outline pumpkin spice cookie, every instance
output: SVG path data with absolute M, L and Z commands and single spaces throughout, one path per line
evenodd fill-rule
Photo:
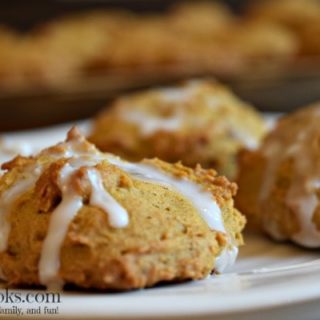
M 198 166 L 194 169 L 188 168 L 179 163 L 169 164 L 156 159 L 133 163 L 125 161 L 111 154 L 101 153 L 76 130 L 72 129 L 68 134 L 67 140 L 30 157 L 19 156 L 2 166 L 4 173 L 0 178 L 0 266 L 8 286 L 45 286 L 51 288 L 61 288 L 65 285 L 74 285 L 80 288 L 124 290 L 149 287 L 164 281 L 179 281 L 204 278 L 212 272 L 221 272 L 235 261 L 238 249 L 242 242 L 241 232 L 245 222 L 244 217 L 233 207 L 233 197 L 236 191 L 236 185 L 225 178 L 217 176 L 215 170 L 206 170 Z
M 119 98 L 96 118 L 89 140 L 96 144 L 101 150 L 117 154 L 129 160 L 135 161 L 145 158 L 156 157 L 169 162 L 176 162 L 181 160 L 184 165 L 193 166 L 199 163 L 206 168 L 215 168 L 221 174 L 227 175 L 231 179 L 237 171 L 236 154 L 244 146 L 254 148 L 258 145 L 265 132 L 265 126 L 261 116 L 250 106 L 239 99 L 223 86 L 215 82 L 194 80 L 186 83 L 182 86 L 149 90 Z
M 253 227 L 262 229 L 276 240 L 290 240 L 305 247 L 316 248 L 320 247 L 320 219 L 319 202 L 320 152 L 319 145 L 320 131 L 319 127 L 320 111 L 320 103 L 304 108 L 282 118 L 275 127 L 266 137 L 257 151 L 243 151 L 240 155 L 240 173 L 238 178 L 239 192 L 236 201 L 237 207 L 247 215 L 249 223 Z

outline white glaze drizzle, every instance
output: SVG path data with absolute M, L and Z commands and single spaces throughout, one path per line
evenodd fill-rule
M 246 132 L 235 127 L 229 129 L 232 136 L 233 137 L 238 140 L 248 149 L 252 150 L 257 149 L 258 145 L 258 139 L 247 132 Z
M 103 210 L 108 213 L 110 225 L 115 228 L 122 228 L 126 227 L 129 223 L 129 219 L 127 211 L 107 192 L 103 185 L 103 182 L 99 172 L 95 169 L 88 169 L 87 172 L 88 178 L 91 184 L 92 188 L 90 200 L 90 205 L 95 206 Z
M 233 266 L 235 262 L 239 251 L 237 246 L 233 245 L 232 246 L 224 248 L 218 257 L 216 258 L 215 263 L 215 271 L 218 271 L 216 272 L 221 273 L 226 270 Z
M 213 198 L 211 193 L 205 191 L 197 184 L 191 181 L 184 179 L 180 179 L 173 177 L 166 173 L 150 165 L 139 163 L 131 163 L 122 161 L 120 158 L 114 157 L 110 157 L 108 161 L 117 166 L 131 175 L 140 180 L 147 181 L 154 183 L 163 185 L 172 188 L 172 187 L 186 198 L 190 200 L 193 205 L 212 230 L 219 231 L 227 235 L 227 239 L 228 243 L 226 247 L 215 260 L 215 270 L 221 273 L 226 269 L 233 265 L 238 254 L 238 248 L 232 243 L 234 242 L 230 237 L 225 229 L 223 220 L 221 210 L 216 202 Z
M 121 118 L 125 121 L 138 125 L 140 131 L 143 136 L 147 136 L 151 135 L 156 132 L 161 130 L 168 131 L 175 131 L 179 129 L 183 125 L 184 121 L 184 117 L 183 113 L 181 109 L 179 110 L 175 105 L 174 112 L 171 116 L 165 117 L 158 115 L 152 115 L 137 108 L 131 105 L 130 108 L 121 113 Z M 201 86 L 201 82 L 197 80 L 193 80 L 187 82 L 184 86 L 180 87 L 176 87 L 172 88 L 168 87 L 161 88 L 156 91 L 159 95 L 160 99 L 165 103 L 183 103 L 187 101 L 194 96 L 196 92 Z
M 67 163 L 61 171 L 58 183 L 62 193 L 62 200 L 58 207 L 52 212 L 46 237 L 43 242 L 39 264 L 39 277 L 40 283 L 47 286 L 47 288 L 54 290 L 60 289 L 63 285 L 63 281 L 59 277 L 58 273 L 60 266 L 60 250 L 68 230 L 69 225 L 83 205 L 82 197 L 69 187 L 68 181 L 75 170 Z
M 179 179 L 163 172 L 153 166 L 145 164 L 124 162 L 118 158 L 108 158 L 108 161 L 131 175 L 140 180 L 149 181 L 156 184 L 160 184 L 168 187 L 173 188 L 181 194 L 187 199 L 189 199 L 194 206 L 211 229 L 226 233 L 224 226 L 221 211 L 215 200 L 213 199 L 212 194 L 203 190 L 198 184 L 186 179 Z
M 234 264 L 238 254 L 238 248 L 234 245 L 232 240 L 225 229 L 223 220 L 221 210 L 215 200 L 213 199 L 212 194 L 204 190 L 197 184 L 189 180 L 176 178 L 151 165 L 139 163 L 131 163 L 122 161 L 120 158 L 114 157 L 109 157 L 109 162 L 117 166 L 136 178 L 144 181 L 148 181 L 166 186 L 170 188 L 173 188 L 185 197 L 185 198 L 190 200 L 193 205 L 197 210 L 203 219 L 208 225 L 210 229 L 221 232 L 227 235 L 227 239 L 228 243 L 226 249 L 225 247 L 215 261 L 214 269 L 219 272 L 222 272 Z
M 69 158 L 68 163 L 61 169 L 58 185 L 62 193 L 62 200 L 56 209 L 52 212 L 47 235 L 43 243 L 39 265 L 39 276 L 41 283 L 51 288 L 61 288 L 63 281 L 59 278 L 60 258 L 60 251 L 70 223 L 83 206 L 83 198 L 72 187 L 69 182 L 70 178 L 78 169 L 83 168 L 87 169 L 86 181 L 90 181 L 91 189 L 90 204 L 100 208 L 108 214 L 110 224 L 117 228 L 126 227 L 129 222 L 127 211 L 105 190 L 101 176 L 94 166 L 103 161 L 107 161 L 140 180 L 159 184 L 174 189 L 191 202 L 201 215 L 211 229 L 227 234 L 224 225 L 220 208 L 214 200 L 211 193 L 205 191 L 197 184 L 189 180 L 176 178 L 149 164 L 135 164 L 123 161 L 119 158 L 112 155 L 99 153 L 94 147 L 83 147 L 81 141 L 72 140 L 63 144 L 63 148 L 57 153 L 48 152 L 53 159 Z M 25 191 L 32 187 L 40 175 L 42 168 L 27 182 L 23 181 L 5 193 L 6 203 L 10 204 Z M 236 258 L 237 249 L 234 245 L 225 249 L 216 260 L 216 269 L 220 272 Z M 2 236 L 9 233 L 5 231 L 0 233 Z
M 4 134 L 0 136 L 0 163 L 5 163 L 3 162 L 10 161 L 14 157 L 18 155 L 25 156 L 29 156 L 37 153 L 46 148 L 59 142 L 64 138 L 69 127 L 64 125 L 50 129 L 39 130 L 36 132 L 21 132 L 14 134 Z M 81 125 L 81 131 L 89 132 L 90 128 L 89 124 L 85 123 L 84 125 Z M 1 168 L 0 173 L 1 175 Z
M 68 230 L 69 225 L 78 212 L 83 206 L 83 201 L 82 196 L 77 193 L 72 187 L 69 181 L 74 173 L 82 167 L 86 167 L 87 179 L 91 186 L 91 194 L 89 204 L 103 209 L 108 215 L 110 224 L 114 227 L 119 228 L 126 227 L 129 221 L 127 211 L 119 205 L 115 199 L 105 190 L 99 172 L 91 167 L 102 161 L 100 157 L 90 157 L 83 155 L 78 158 L 71 158 L 67 164 L 61 170 L 58 184 L 62 194 L 62 201 L 56 209 L 52 212 L 47 235 L 43 244 L 39 265 L 39 274 L 40 282 L 48 287 L 56 289 L 62 287 L 63 283 L 58 274 L 60 266 L 60 253 L 62 245 Z M 74 150 L 74 146 L 71 146 L 67 151 Z
M 189 113 L 184 110 L 189 106 L 185 104 L 191 99 L 194 99 L 202 89 L 204 85 L 203 81 L 195 80 L 189 80 L 183 87 L 163 88 L 151 91 L 151 93 L 157 93 L 162 103 L 159 104 L 158 108 L 167 107 L 172 111 L 171 115 L 165 117 L 156 112 L 153 114 L 146 111 L 138 105 L 130 104 L 130 99 L 126 103 L 128 108 L 123 108 L 119 113 L 120 118 L 124 121 L 135 125 L 143 137 L 147 137 L 159 131 L 175 132 L 182 128 L 186 123 L 190 122 L 193 126 L 200 127 L 206 125 L 208 119 L 202 117 L 196 116 L 190 119 Z M 227 132 L 236 140 L 247 148 L 253 150 L 257 148 L 259 143 L 259 139 L 253 135 L 245 128 L 239 129 L 237 124 L 229 123 L 227 118 L 223 123 Z M 236 102 L 231 102 L 229 96 L 224 92 L 210 93 L 202 96 L 206 99 L 201 102 L 201 106 L 212 110 L 219 109 L 223 109 L 225 105 L 232 105 Z
M 159 95 L 160 93 L 161 99 L 165 102 L 169 102 L 175 103 L 188 100 L 192 95 L 194 90 L 192 90 L 193 88 L 189 85 L 185 86 L 187 87 L 167 88 L 163 88 L 159 90 Z
M 143 136 L 147 136 L 151 135 L 156 132 L 161 130 L 168 131 L 175 131 L 181 127 L 183 123 L 183 118 L 180 114 L 176 113 L 169 117 L 152 116 L 150 113 L 150 115 L 145 112 L 136 110 L 128 110 L 122 114 L 121 117 L 124 121 L 137 125 L 139 128 L 140 132 Z

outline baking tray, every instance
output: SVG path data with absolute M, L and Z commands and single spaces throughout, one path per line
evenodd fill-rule
M 309 59 L 285 64 L 260 64 L 241 70 L 232 70 L 220 72 L 211 70 L 208 66 L 194 65 L 155 66 L 143 69 L 121 70 L 114 70 L 99 74 L 85 76 L 74 79 L 66 79 L 49 87 L 9 87 L 0 89 L 0 131 L 5 131 L 29 128 L 91 117 L 99 110 L 107 105 L 109 101 L 118 95 L 149 87 L 174 84 L 178 81 L 194 77 L 214 77 L 228 84 L 240 97 L 252 103 L 262 111 L 275 111 L 286 112 L 320 99 L 320 64 L 318 60 Z

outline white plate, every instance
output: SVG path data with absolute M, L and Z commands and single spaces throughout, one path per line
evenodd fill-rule
M 305 250 L 290 244 L 277 244 L 262 236 L 256 235 L 246 235 L 246 245 L 240 249 L 240 255 L 236 264 L 227 274 L 211 276 L 204 280 L 178 284 L 174 284 L 148 289 L 123 293 L 68 292 L 61 294 L 61 303 L 48 305 L 49 308 L 59 307 L 59 314 L 54 316 L 55 319 L 130 319 L 224 319 L 319 319 L 320 311 L 320 257 L 318 251 Z M 17 145 L 22 142 L 33 141 L 26 149 L 34 148 L 38 149 L 62 139 L 70 125 L 27 133 L 5 136 L 6 143 Z M 2 298 L 4 291 L 0 289 L 0 318 L 7 318 L 2 312 L 3 308 L 11 308 L 15 305 L 23 310 L 25 314 L 27 309 L 41 307 L 41 315 L 36 317 L 47 318 L 44 314 L 44 304 L 31 303 L 27 304 L 3 303 Z M 24 294 L 28 293 L 37 294 L 36 290 L 15 290 Z M 88 123 L 81 123 L 82 130 L 88 130 Z M 35 319 L 35 314 L 30 317 Z M 8 156 L 4 154 L 3 159 Z
M 263 236 L 247 235 L 246 240 L 247 244 L 240 251 L 240 255 L 234 268 L 224 275 L 211 276 L 204 280 L 178 284 L 174 284 L 148 289 L 122 293 L 66 292 L 61 295 L 61 303 L 48 305 L 50 309 L 58 306 L 60 313 L 53 318 L 60 319 L 112 319 L 116 320 L 147 319 L 220 319 L 235 319 L 239 320 L 262 319 L 319 319 L 320 303 L 320 261 L 318 252 L 305 250 L 289 244 L 276 244 Z M 44 303 L 18 304 L 26 314 L 27 308 L 42 308 L 42 314 L 38 318 L 44 318 Z M 30 293 L 35 294 L 39 292 L 35 290 L 18 290 L 14 291 L 24 294 Z M 11 302 L 7 307 L 15 305 Z M 0 309 L 4 305 L 0 303 Z

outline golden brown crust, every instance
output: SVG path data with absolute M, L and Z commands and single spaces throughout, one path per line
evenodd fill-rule
M 220 174 L 224 174 L 231 178 L 236 174 L 236 154 L 244 145 L 253 144 L 258 144 L 265 131 L 264 122 L 258 113 L 250 106 L 239 99 L 220 84 L 208 81 L 199 81 L 197 82 L 189 82 L 179 87 L 169 89 L 171 93 L 179 95 L 176 101 L 172 101 L 166 98 L 166 90 L 154 90 L 146 91 L 118 99 L 101 114 L 96 119 L 92 133 L 89 139 L 102 150 L 112 152 L 130 160 L 135 161 L 145 158 L 156 157 L 173 163 L 181 160 L 184 165 L 193 167 L 198 163 L 207 168 L 216 168 Z M 181 122 L 172 129 L 158 127 L 144 135 L 143 129 L 145 125 L 143 121 L 151 123 L 155 121 L 154 119 L 162 121 Z M 137 124 L 130 121 L 130 114 L 140 118 Z M 184 93 L 189 98 L 183 98 Z
M 280 119 L 275 128 L 266 136 L 258 150 L 254 151 L 243 151 L 239 156 L 239 175 L 237 180 L 239 191 L 236 197 L 236 207 L 247 215 L 249 224 L 254 228 L 260 228 L 276 239 L 281 240 L 290 239 L 301 245 L 309 247 L 319 247 L 319 236 L 316 230 L 320 230 L 318 206 L 319 197 L 318 193 L 319 159 L 320 155 L 318 145 L 320 132 L 318 124 L 320 112 L 319 104 L 315 104 L 309 107 L 301 109 Z
M 201 279 L 210 273 L 215 259 L 228 244 L 226 236 L 222 233 L 211 230 L 190 202 L 180 194 L 164 186 L 135 179 L 130 175 L 107 161 L 100 161 L 95 167 L 101 175 L 105 189 L 128 211 L 130 223 L 126 228 L 111 228 L 107 215 L 100 209 L 89 204 L 90 189 L 82 180 L 87 167 L 80 167 L 71 178 L 72 187 L 83 197 L 84 206 L 72 221 L 62 246 L 60 257 L 61 265 L 58 275 L 68 284 L 72 284 L 82 288 L 111 289 L 119 290 L 148 287 L 162 281 L 180 281 L 190 279 Z M 15 201 L 10 214 L 11 229 L 7 251 L 0 253 L 0 265 L 10 285 L 40 285 L 38 265 L 42 246 L 53 210 L 60 204 L 62 196 L 58 181 L 61 169 L 69 160 L 63 157 L 55 158 L 58 153 L 66 150 L 66 142 L 41 152 L 38 156 L 29 158 L 20 157 L 2 166 L 8 171 L 0 178 L 0 197 L 14 183 L 22 179 L 26 173 L 26 166 L 41 164 L 44 168 L 34 187 L 29 190 Z M 233 196 L 236 191 L 236 185 L 221 177 L 217 177 L 215 171 L 198 167 L 194 170 L 184 167 L 180 164 L 170 165 L 156 159 L 145 162 L 178 177 L 187 177 L 212 193 L 221 207 L 226 229 L 235 243 L 242 244 L 241 231 L 244 225 L 244 217 L 233 208 Z M 100 153 L 74 130 L 69 133 L 68 140 L 75 142 L 78 152 L 88 150 L 94 154 Z

